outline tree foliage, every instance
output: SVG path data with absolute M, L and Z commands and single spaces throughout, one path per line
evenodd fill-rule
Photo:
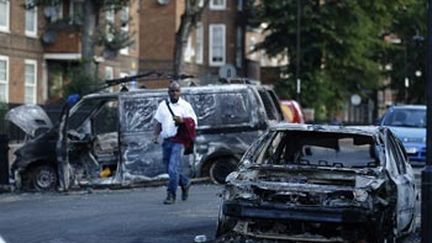
M 349 96 L 355 93 L 366 96 L 368 91 L 378 89 L 387 75 L 382 68 L 389 61 L 389 55 L 394 47 L 383 38 L 397 27 L 394 22 L 407 2 L 416 0 L 396 0 L 389 4 L 384 0 L 370 0 L 366 1 L 348 0 L 282 0 L 278 1 L 262 0 L 257 6 L 255 23 L 266 23 L 266 38 L 256 48 L 265 50 L 271 57 L 283 53 L 287 54 L 289 58 L 289 63 L 285 70 L 287 78 L 277 84 L 277 89 L 282 97 L 295 97 L 296 85 L 296 61 L 298 57 L 300 61 L 299 77 L 302 81 L 301 103 L 305 106 L 314 108 L 322 118 L 328 118 L 334 113 L 343 108 Z M 300 39 L 300 53 L 296 48 L 297 20 L 297 3 L 300 3 L 301 14 Z
M 94 75 L 95 71 L 94 59 L 95 55 L 110 58 L 115 57 L 117 52 L 124 47 L 130 46 L 133 42 L 131 39 L 131 34 L 121 30 L 121 25 L 116 25 L 105 21 L 101 21 L 101 15 L 109 11 L 113 11 L 115 13 L 123 9 L 133 0 L 84 0 L 82 3 L 82 15 L 80 20 L 74 23 L 78 28 L 81 33 L 81 51 L 83 67 L 83 71 L 90 77 Z M 28 8 L 32 8 L 36 6 L 50 7 L 59 6 L 64 1 L 60 0 L 29 0 L 24 7 Z M 64 27 L 65 19 L 59 19 L 53 23 L 48 24 L 49 27 L 53 28 L 57 25 Z M 127 24 L 129 20 L 122 20 L 122 25 Z M 108 31 L 105 25 L 109 26 Z M 98 49 L 101 53 L 96 53 Z
M 426 72 L 425 68 L 426 58 L 426 43 L 425 43 L 427 32 L 427 2 L 424 0 L 406 0 L 397 13 L 392 23 L 390 31 L 397 37 L 399 41 L 393 44 L 385 56 L 391 65 L 388 73 L 392 80 L 391 87 L 396 90 L 398 90 L 397 97 L 398 102 L 415 103 L 426 103 Z M 409 87 L 405 87 L 405 79 L 408 79 L 408 83 Z
M 185 49 L 187 44 L 188 38 L 192 31 L 200 20 L 202 13 L 209 2 L 209 0 L 185 0 L 185 8 L 183 14 L 181 15 L 181 19 L 179 27 L 175 34 L 175 43 L 174 54 L 173 69 L 174 75 L 178 75 L 182 72 L 183 58 Z

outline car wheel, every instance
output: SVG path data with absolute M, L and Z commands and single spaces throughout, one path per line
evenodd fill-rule
M 224 184 L 225 180 L 228 175 L 229 174 L 237 168 L 237 163 L 235 159 L 227 157 L 223 157 L 225 158 L 220 158 L 215 160 L 211 165 L 209 169 L 209 176 L 213 183 L 218 184 Z
M 54 167 L 53 166 L 45 165 L 41 165 L 36 167 L 35 167 L 31 174 L 32 178 L 32 182 L 33 188 L 37 191 L 41 192 L 48 191 L 54 191 L 57 185 L 57 180 L 58 180 L 56 171 Z

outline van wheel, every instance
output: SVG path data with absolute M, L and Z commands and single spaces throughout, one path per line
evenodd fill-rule
M 228 175 L 229 174 L 233 171 L 237 169 L 237 163 L 235 159 L 229 157 L 225 157 L 223 158 L 219 158 L 215 160 L 214 161 L 211 165 L 209 169 L 209 176 L 213 183 L 218 184 L 225 184 L 225 180 Z
M 55 189 L 57 185 L 57 180 L 58 180 L 56 171 L 54 167 L 53 166 L 45 165 L 41 165 L 36 167 L 35 167 L 31 173 L 31 179 L 33 187 L 35 190 L 40 192 L 51 191 L 55 190 Z

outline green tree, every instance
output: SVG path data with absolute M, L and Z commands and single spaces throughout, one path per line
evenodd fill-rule
M 88 78 L 88 82 L 90 86 L 97 81 L 94 75 L 96 71 L 96 66 L 94 62 L 94 57 L 103 55 L 114 58 L 119 50 L 132 44 L 131 35 L 122 31 L 121 26 L 101 21 L 101 15 L 108 11 L 112 11 L 115 13 L 124 9 L 132 0 L 84 0 L 82 3 L 82 14 L 79 16 L 74 16 L 79 19 L 75 21 L 71 24 L 81 32 L 81 56 L 82 70 Z M 59 6 L 64 0 L 26 0 L 25 8 L 32 8 L 36 6 L 43 6 L 46 8 Z M 58 19 L 54 22 L 47 24 L 47 28 L 55 28 L 64 27 L 65 23 L 70 23 L 70 19 Z M 122 24 L 126 24 L 129 20 L 122 20 Z M 109 27 L 109 31 L 106 31 L 106 23 Z M 83 82 L 80 77 L 78 83 Z M 100 49 L 100 53 L 96 52 Z
M 407 0 L 395 12 L 390 31 L 393 35 L 395 41 L 389 49 L 385 56 L 388 61 L 390 69 L 388 74 L 392 81 L 391 88 L 397 91 L 397 101 L 409 103 L 426 103 L 426 79 L 425 75 L 426 49 L 427 19 L 427 2 L 424 0 Z M 406 78 L 408 82 L 408 88 L 406 86 Z
M 209 2 L 209 0 L 185 0 L 185 8 L 183 14 L 181 15 L 181 19 L 179 27 L 175 34 L 175 38 L 174 59 L 173 66 L 174 74 L 177 75 L 182 72 L 183 58 L 185 49 L 187 44 L 188 38 L 192 31 L 200 20 L 202 13 Z
M 296 83 L 296 59 L 299 58 L 300 64 L 299 77 L 302 81 L 302 97 L 301 101 L 304 106 L 315 108 L 319 119 L 328 119 L 334 113 L 342 109 L 351 94 L 356 93 L 366 95 L 363 91 L 377 89 L 383 79 L 382 60 L 383 53 L 388 49 L 388 45 L 384 40 L 383 35 L 391 27 L 393 9 L 399 7 L 401 0 L 393 1 L 391 6 L 383 0 L 366 1 L 348 0 L 343 1 L 335 0 L 283 0 L 277 1 L 263 0 L 257 7 L 256 23 L 267 23 L 266 31 L 267 35 L 263 42 L 258 45 L 258 49 L 264 49 L 271 57 L 286 52 L 290 61 L 285 70 L 287 79 L 283 80 L 277 85 L 277 89 L 282 96 L 295 97 Z M 297 2 L 300 2 L 301 15 L 300 40 L 301 52 L 297 53 L 296 45 L 297 23 Z

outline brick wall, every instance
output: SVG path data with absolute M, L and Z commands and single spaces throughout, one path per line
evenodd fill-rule
M 148 69 L 147 66 L 153 63 L 152 67 L 168 68 L 172 59 L 174 51 L 174 36 L 176 29 L 176 1 L 171 1 L 166 5 L 160 5 L 155 1 L 141 0 L 140 15 L 140 51 L 141 69 Z
M 140 19 L 141 28 L 140 39 L 140 70 L 159 70 L 169 72 L 172 70 L 172 65 L 174 53 L 175 37 L 175 33 L 179 25 L 181 15 L 184 10 L 184 0 L 171 1 L 166 5 L 160 5 L 153 1 L 149 1 L 141 0 Z M 194 57 L 191 63 L 187 63 L 183 68 L 187 73 L 192 74 L 202 79 L 217 80 L 218 71 L 219 67 L 209 67 L 209 24 L 225 24 L 226 28 L 226 63 L 235 65 L 236 49 L 237 7 L 235 0 L 227 0 L 227 5 L 225 10 L 211 10 L 207 7 L 204 11 L 201 20 L 203 27 L 203 64 L 196 64 Z M 195 32 L 192 33 L 192 43 L 195 43 Z
M 23 103 L 24 99 L 24 67 L 26 59 L 37 60 L 37 89 L 38 103 L 43 103 L 43 93 L 46 85 L 43 81 L 42 77 L 43 53 L 43 48 L 38 38 L 41 34 L 44 24 L 44 19 L 42 15 L 42 11 L 38 9 L 38 26 L 37 37 L 27 37 L 25 34 L 25 10 L 22 6 L 24 0 L 16 0 L 12 1 L 9 1 L 10 7 L 10 33 L 0 32 L 0 55 L 9 57 L 9 102 Z

